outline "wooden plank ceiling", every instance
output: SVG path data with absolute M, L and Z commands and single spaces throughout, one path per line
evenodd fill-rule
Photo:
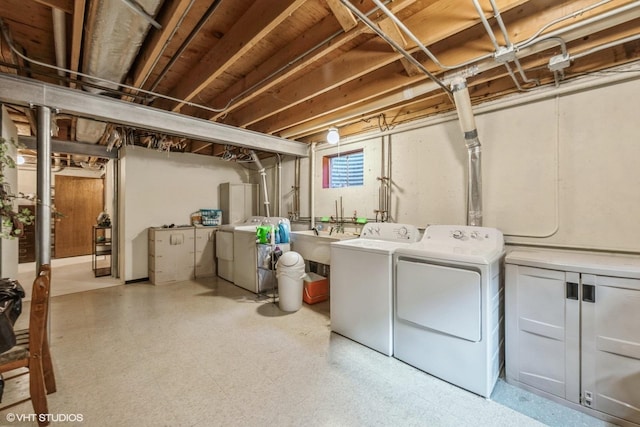
M 454 108 L 448 94 L 344 5 L 344 0 L 145 0 L 0 0 L 3 36 L 0 52 L 0 71 L 84 90 L 90 89 L 74 72 L 87 73 L 149 91 L 143 94 L 114 85 L 105 94 L 167 110 L 305 142 L 324 142 L 327 127 L 337 126 L 345 137 L 437 114 Z M 455 73 L 466 73 L 474 105 L 518 92 L 526 92 L 638 60 L 640 56 L 640 4 L 630 0 L 477 0 L 503 55 L 499 55 L 472 0 L 400 0 L 382 2 L 440 62 L 436 63 L 371 0 L 351 0 L 351 4 L 445 84 Z M 235 148 L 147 133 L 142 129 L 120 129 L 112 123 L 98 143 L 107 144 L 114 129 L 125 143 L 218 156 L 231 154 Z M 33 134 L 33 122 L 28 112 L 12 106 L 11 112 L 21 134 Z M 75 140 L 76 117 L 62 117 L 58 124 L 63 138 Z M 53 8 L 62 11 L 65 31 L 61 42 L 54 43 Z M 118 65 L 120 72 L 111 76 L 102 68 L 90 68 L 95 57 Z M 36 63 L 21 58 L 9 49 L 8 37 L 20 53 Z M 61 74 L 43 64 L 59 65 L 69 71 Z M 61 51 L 62 65 L 56 57 L 56 47 Z M 138 20 L 129 25 L 129 15 L 135 15 Z M 110 15 L 119 17 L 108 26 Z M 507 36 L 501 31 L 500 19 Z

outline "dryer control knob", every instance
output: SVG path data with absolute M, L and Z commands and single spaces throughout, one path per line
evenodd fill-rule
M 455 239 L 462 239 L 464 236 L 464 234 L 462 230 L 456 230 L 452 232 L 452 237 Z
M 482 240 L 482 235 L 477 231 L 473 231 L 472 233 L 471 231 L 470 237 L 473 239 Z

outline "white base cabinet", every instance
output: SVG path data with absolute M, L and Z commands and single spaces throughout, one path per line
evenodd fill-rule
M 149 280 L 154 284 L 158 285 L 188 280 L 197 277 L 212 277 L 215 271 L 214 248 L 215 229 L 195 227 L 164 228 L 152 227 L 148 231 L 149 244 L 148 248 L 149 258 L 148 262 L 149 268 Z
M 600 418 L 622 425 L 640 425 L 640 257 L 571 252 L 554 250 L 532 251 L 512 251 L 506 258 L 505 300 L 506 326 L 506 377 L 508 381 Z

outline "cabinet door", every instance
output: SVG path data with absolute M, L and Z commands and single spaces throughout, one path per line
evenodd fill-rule
M 574 273 L 512 265 L 506 265 L 505 299 L 506 325 L 506 366 L 508 378 L 574 402 L 579 403 L 579 298 L 579 275 Z
M 176 271 L 170 244 L 169 239 L 170 234 L 168 230 L 150 230 L 149 235 L 149 260 L 150 278 L 154 284 L 158 284 L 176 281 Z
M 215 229 L 200 228 L 196 228 L 195 255 L 195 278 L 214 276 L 215 267 L 214 254 L 215 234 Z
M 150 267 L 154 272 L 154 283 L 159 284 L 174 281 L 181 281 L 193 278 L 194 270 L 194 253 L 195 249 L 194 228 L 188 228 L 183 228 L 154 230 L 150 237 Z
M 195 245 L 195 232 L 194 228 L 186 228 L 183 230 L 177 230 L 171 233 L 170 240 L 173 250 L 173 254 L 175 258 L 175 263 L 177 271 L 177 280 L 182 281 L 192 279 L 194 275 Z M 176 244 L 171 243 L 175 241 L 180 243 Z
M 640 280 L 588 275 L 583 275 L 582 320 L 582 369 L 583 401 L 584 405 L 611 415 L 640 424 Z

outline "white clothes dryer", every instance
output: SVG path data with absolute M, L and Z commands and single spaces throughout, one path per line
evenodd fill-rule
M 482 227 L 437 225 L 428 227 L 420 242 L 397 249 L 394 256 L 395 274 L 394 357 L 439 378 L 484 397 L 490 396 L 504 360 L 504 295 L 501 274 L 501 261 L 504 255 L 504 241 L 502 233 L 498 229 Z
M 392 256 L 396 249 L 418 241 L 420 235 L 418 230 L 414 225 L 389 223 L 374 223 L 365 225 L 359 238 L 331 243 L 330 292 L 330 304 L 331 330 L 389 356 L 393 350 L 393 315 L 392 292 L 393 275 Z

